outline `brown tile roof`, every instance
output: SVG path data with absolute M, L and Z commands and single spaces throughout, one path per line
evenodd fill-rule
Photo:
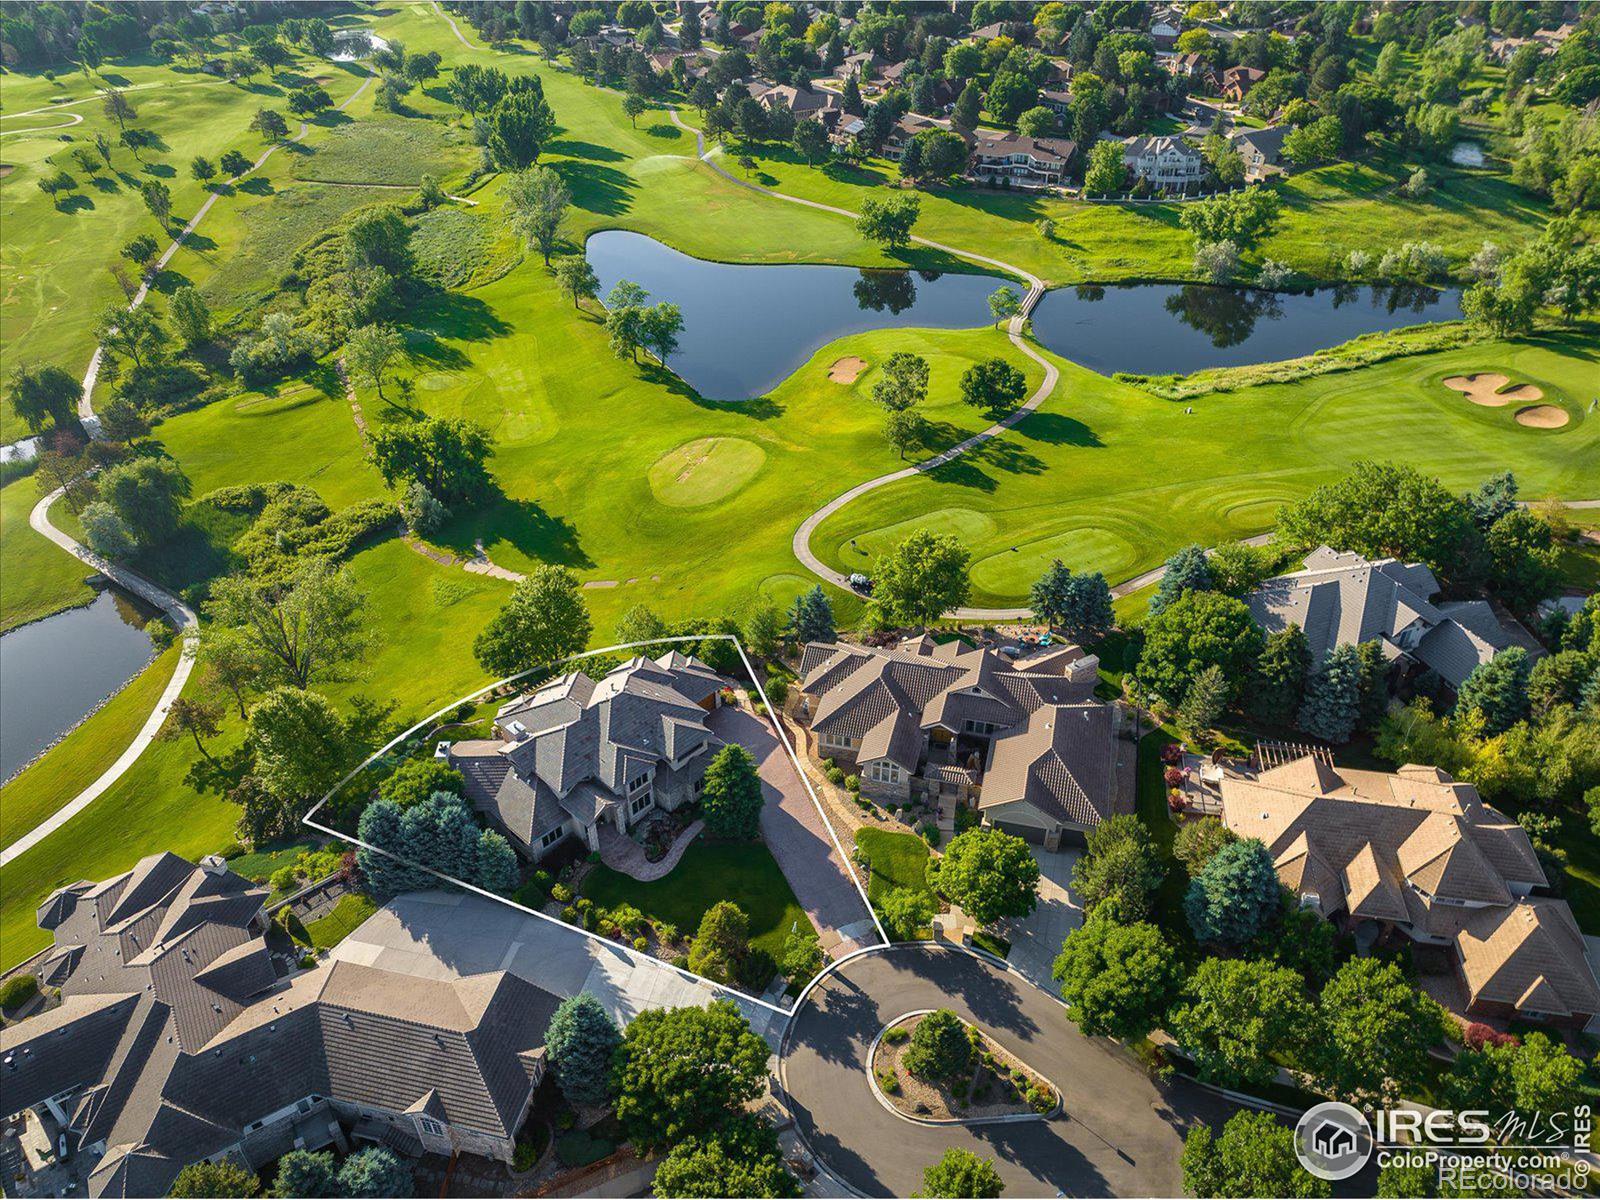
M 1548 898 L 1530 898 L 1506 907 L 1481 909 L 1473 913 L 1456 939 L 1471 1004 L 1484 1001 L 1558 1015 L 1600 1013 L 1600 991 L 1585 957 L 1582 937 L 1566 903 Z
M 1032 713 L 1024 729 L 994 741 L 978 807 L 984 810 L 1011 803 L 1025 803 L 1053 820 L 1083 826 L 1096 825 L 1118 811 L 1118 796 L 1114 778 L 1115 740 L 1111 707 L 1100 704 L 1042 706 Z

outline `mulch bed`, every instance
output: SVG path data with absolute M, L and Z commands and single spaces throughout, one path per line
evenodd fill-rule
M 1024 1097 L 1029 1089 L 1037 1087 L 1047 1092 L 1053 1104 L 1058 1098 L 1054 1089 L 1020 1060 L 978 1030 L 980 1046 L 975 1052 L 970 1076 L 947 1083 L 928 1081 L 914 1076 L 900 1063 L 910 1043 L 909 1037 L 894 1044 L 886 1037 L 879 1040 L 871 1064 L 880 1090 L 891 1105 L 907 1115 L 924 1119 L 962 1121 L 1037 1112 Z M 890 1027 L 913 1031 L 922 1018 L 920 1014 Z M 1018 1088 L 1014 1071 L 1025 1081 Z

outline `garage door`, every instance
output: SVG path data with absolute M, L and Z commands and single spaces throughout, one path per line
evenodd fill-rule
M 1001 821 L 996 821 L 995 826 L 1005 832 L 1021 838 L 1030 843 L 1043 845 L 1045 832 L 1042 828 L 1023 824 Z

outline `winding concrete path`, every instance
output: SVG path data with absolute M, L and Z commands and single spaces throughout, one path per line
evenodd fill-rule
M 798 560 L 817 577 L 849 591 L 849 577 L 825 565 L 811 550 L 810 540 L 817 527 L 831 515 L 862 496 L 887 485 L 933 471 L 987 443 L 1024 420 L 1052 393 L 1059 380 L 1059 369 L 1023 337 L 1029 315 L 1047 288 L 1043 280 L 1014 264 L 913 234 L 911 242 L 972 262 L 993 267 L 1028 284 L 1018 313 L 1009 320 L 1007 330 L 1010 341 L 1019 351 L 1044 369 L 1044 379 L 1024 403 L 995 424 L 930 458 L 855 485 L 805 518 L 792 537 L 792 550 Z M 850 210 L 782 193 L 730 174 L 705 148 L 703 132 L 685 123 L 676 109 L 670 109 L 671 120 L 681 129 L 694 135 L 696 158 L 730 183 L 765 196 L 854 220 L 861 214 Z M 1028 615 L 1027 609 L 997 609 L 961 608 L 952 614 L 961 619 L 990 620 L 1015 619 Z
M 181 598 L 127 568 L 103 558 L 49 522 L 50 507 L 64 494 L 60 488 L 41 499 L 29 514 L 31 528 L 127 590 L 161 609 L 183 636 L 183 646 L 174 673 L 140 731 L 113 764 L 90 785 L 25 834 L 0 851 L 0 866 L 7 864 L 62 827 L 115 784 L 151 744 L 192 673 L 199 644 L 197 615 Z M 221 193 L 213 191 L 158 259 L 131 301 L 129 308 L 141 305 L 149 295 L 150 280 L 168 263 L 209 212 Z M 102 364 L 103 349 L 97 345 L 84 376 L 78 407 L 81 420 L 92 436 L 98 436 L 98 421 L 92 407 L 92 395 Z M 276 142 L 265 149 L 248 170 L 227 180 L 231 185 L 261 167 L 284 142 Z M 370 71 L 357 88 L 336 109 L 341 110 L 358 98 L 375 78 Z M 289 141 L 298 142 L 308 134 L 311 124 L 302 121 L 298 132 Z
M 178 698 L 192 673 L 199 642 L 196 614 L 178 597 L 132 571 L 99 556 L 49 522 L 49 509 L 64 493 L 60 488 L 43 497 L 30 512 L 30 527 L 117 584 L 162 609 L 184 638 L 176 669 L 143 726 L 121 755 L 91 784 L 24 835 L 0 850 L 0 866 L 6 865 L 63 826 L 117 782 L 156 738 L 174 701 Z

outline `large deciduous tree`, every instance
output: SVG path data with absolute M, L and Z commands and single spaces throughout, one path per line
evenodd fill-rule
M 514 674 L 541 665 L 552 664 L 581 651 L 587 645 L 593 624 L 580 594 L 577 578 L 567 569 L 547 564 L 536 568 L 528 577 L 518 582 L 509 600 L 474 641 L 473 649 L 478 662 L 496 677 Z
M 112 507 L 141 546 L 151 546 L 168 538 L 176 531 L 181 517 L 183 498 L 190 493 L 190 482 L 176 463 L 169 459 L 142 457 L 115 466 L 102 474 L 99 483 L 100 497 Z
M 1270 962 L 1206 958 L 1187 983 L 1185 999 L 1176 1006 L 1166 1026 L 1181 1048 L 1194 1060 L 1201 1080 L 1227 1088 L 1263 1086 L 1277 1077 L 1278 1065 L 1273 1055 L 1299 1046 L 1310 1029 L 1312 1013 L 1301 974 Z
M 1148 695 L 1172 705 L 1180 704 L 1197 676 L 1209 666 L 1218 666 L 1233 689 L 1242 686 L 1263 645 L 1263 635 L 1242 601 L 1212 592 L 1188 592 L 1150 620 L 1146 627 L 1145 643 L 1133 674 L 1136 684 Z
M 1227 1121 L 1219 1138 L 1208 1125 L 1199 1124 L 1188 1133 L 1180 1160 L 1185 1188 L 1201 1200 L 1243 1196 L 1271 1196 L 1289 1198 L 1320 1198 L 1332 1195 L 1330 1185 L 1301 1167 L 1295 1151 L 1292 1131 L 1268 1113 L 1242 1110 Z
M 346 767 L 351 751 L 348 728 L 327 698 L 315 692 L 280 686 L 263 696 L 250 710 L 249 736 L 254 758 L 253 775 L 281 808 L 279 827 L 288 827 L 319 796 L 336 782 Z
M 924 1168 L 922 1190 L 915 1195 L 928 1198 L 965 1198 L 969 1200 L 996 1200 L 1002 1195 L 1004 1184 L 991 1159 L 982 1157 L 969 1150 L 951 1147 L 947 1149 L 936 1163 Z
M 549 167 L 533 167 L 516 172 L 507 182 L 504 191 L 513 229 L 540 253 L 546 266 L 550 265 L 552 255 L 560 243 L 562 225 L 571 203 L 571 194 L 558 173 Z
M 398 331 L 389 325 L 373 324 L 354 329 L 346 342 L 345 360 L 351 373 L 359 380 L 365 381 L 374 387 L 380 399 L 383 399 L 383 380 L 390 366 L 404 351 L 404 340 Z
M 801 1193 L 798 1182 L 786 1168 L 775 1131 L 770 1122 L 757 1114 L 741 1113 L 708 1134 L 688 1137 L 676 1143 L 657 1167 L 652 1186 L 655 1197 L 716 1200 L 726 1197 L 774 1198 L 798 1197 Z
M 438 417 L 386 425 L 372 436 L 372 460 L 388 485 L 397 487 L 414 482 L 422 484 L 432 496 L 448 505 L 472 504 L 486 497 L 493 488 L 486 461 L 494 452 L 488 431 L 476 422 L 461 417 Z
M 1040 869 L 1037 861 L 1022 839 L 995 828 L 972 828 L 955 837 L 938 863 L 937 886 L 942 895 L 961 907 L 980 924 L 988 924 L 1004 917 L 1020 917 L 1032 912 L 1036 905 Z
M 703 1008 L 653 1009 L 641 1013 L 629 1024 L 615 1061 L 616 1115 L 631 1142 L 645 1151 L 671 1146 L 689 1137 L 705 1136 L 723 1126 L 732 1113 L 762 1092 L 770 1049 L 730 1000 L 719 1000 Z
M 264 582 L 239 575 L 215 581 L 206 614 L 219 625 L 236 631 L 256 657 L 264 679 L 303 689 L 319 679 L 336 679 L 362 652 L 367 638 L 362 618 L 365 598 L 347 571 L 340 570 L 321 559 L 310 559 L 298 565 L 284 581 Z
M 1143 823 L 1134 814 L 1117 814 L 1102 822 L 1088 832 L 1086 850 L 1072 868 L 1072 884 L 1082 900 L 1086 912 L 1126 924 L 1146 920 L 1151 914 L 1151 901 L 1165 874 L 1165 868 Z
M 873 601 L 889 620 L 910 625 L 929 625 L 949 610 L 965 603 L 970 592 L 969 553 L 955 538 L 918 529 L 892 551 L 879 559 L 874 578 Z
M 879 198 L 872 197 L 865 200 L 856 224 L 858 232 L 867 239 L 878 243 L 891 252 L 904 250 L 910 243 L 912 230 L 920 213 L 920 198 L 911 194 L 899 194 Z
M 964 402 L 984 411 L 993 418 L 1011 411 L 1022 399 L 1026 390 L 1026 380 L 1023 372 L 1003 359 L 996 357 L 972 365 L 961 375 L 960 388 Z
M 555 133 L 555 118 L 540 89 L 525 89 L 508 93 L 497 102 L 487 118 L 488 134 L 487 146 L 496 167 L 502 171 L 521 171 L 533 165 Z
M 1090 1036 L 1109 1036 L 1132 1042 L 1143 1037 L 1162 1022 L 1178 989 L 1180 974 L 1172 949 L 1156 926 L 1146 923 L 1123 924 L 1104 916 L 1094 916 L 1067 936 L 1052 969 L 1073 1020 Z
M 39 433 L 49 421 L 58 429 L 75 432 L 82 430 L 77 415 L 77 406 L 82 390 L 81 384 L 62 368 L 52 365 L 36 367 L 20 362 L 13 369 L 8 380 L 8 393 L 13 410 L 33 433 Z
M 1335 1098 L 1363 1106 L 1379 1106 L 1413 1093 L 1432 1077 L 1431 1049 L 1454 1026 L 1438 1003 L 1412 986 L 1395 963 L 1368 957 L 1350 959 L 1330 978 L 1319 999 L 1319 1030 L 1308 1051 L 1312 1073 L 1320 1088 Z

